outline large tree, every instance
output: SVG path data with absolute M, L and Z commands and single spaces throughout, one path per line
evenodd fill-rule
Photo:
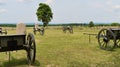
M 48 23 L 52 20 L 53 16 L 53 14 L 51 8 L 49 7 L 50 6 L 44 3 L 40 3 L 36 13 L 38 20 L 38 21 L 42 21 L 43 23 L 43 25 L 44 27 L 48 25 Z

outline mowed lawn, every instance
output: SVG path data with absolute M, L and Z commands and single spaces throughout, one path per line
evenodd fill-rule
M 63 33 L 62 29 L 59 29 L 62 27 L 49 27 L 45 30 L 45 34 L 46 35 L 42 36 L 38 33 L 35 35 L 36 45 L 36 60 L 34 65 L 29 67 L 119 67 L 120 65 L 120 48 L 115 48 L 115 50 L 113 51 L 108 51 L 100 49 L 98 44 L 96 36 L 91 36 L 91 41 L 89 44 L 89 37 L 88 35 L 84 35 L 83 33 L 87 33 L 96 34 L 98 33 L 100 29 L 84 27 L 74 27 L 74 32 L 75 33 L 71 34 L 67 32 L 68 33 Z M 20 51 L 15 51 L 11 52 L 11 59 L 9 63 L 9 57 L 8 53 L 2 52 L 0 54 L 0 67 L 28 67 L 27 60 L 27 55 L 25 50 L 18 50 Z M 12 30 L 9 27 L 8 34 L 15 34 L 15 31 L 17 30 Z M 27 33 L 31 32 L 32 33 L 33 33 L 33 29 L 31 28 L 27 28 Z

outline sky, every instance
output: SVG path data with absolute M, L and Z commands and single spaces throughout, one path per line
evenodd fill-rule
M 22 22 L 26 23 L 31 22 L 35 23 L 37 22 L 39 23 L 38 19 L 37 21 L 36 11 L 38 7 L 39 3 L 44 3 L 48 4 L 51 8 L 53 13 L 53 18 L 51 22 L 49 23 L 83 23 L 92 21 L 97 23 L 98 22 L 119 22 L 120 24 L 120 0 L 0 0 L 0 23 L 15 23 Z

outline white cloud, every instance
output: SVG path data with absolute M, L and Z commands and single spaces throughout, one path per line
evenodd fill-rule
M 106 1 L 107 6 L 108 5 L 111 5 L 113 1 L 114 0 L 110 0 Z
M 0 13 L 3 13 L 8 11 L 5 9 L 0 9 Z
M 0 5 L 6 4 L 5 3 L 5 1 L 4 0 L 0 0 Z
M 18 2 L 23 2 L 25 0 L 18 0 Z
M 5 1 L 1 0 L 0 1 L 0 3 L 3 3 Z
M 45 0 L 47 1 L 44 3 L 49 4 L 53 3 L 53 0 Z
M 99 3 L 96 3 L 92 4 L 93 7 L 98 8 L 102 8 L 103 6 L 103 5 Z
M 111 5 L 110 7 L 106 9 L 108 13 L 109 12 L 120 12 L 120 5 Z
M 120 12 L 120 5 L 114 5 L 112 9 L 113 9 L 114 12 Z
M 19 2 L 28 2 L 33 1 L 35 0 L 16 0 Z
M 111 13 L 112 12 L 120 12 L 120 4 L 119 3 L 120 1 L 116 2 L 115 0 L 107 0 L 103 3 L 99 2 L 98 1 L 93 3 L 92 4 L 93 7 L 98 8 L 99 8 L 106 11 Z
M 116 9 L 120 9 L 120 5 L 115 5 L 114 8 Z

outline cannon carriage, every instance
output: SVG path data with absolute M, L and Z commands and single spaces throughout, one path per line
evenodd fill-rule
M 62 29 L 65 34 L 67 31 L 68 30 L 72 35 L 73 33 L 73 27 L 71 26 L 63 26 L 63 29 Z
M 33 28 L 33 32 L 35 35 L 37 31 L 38 33 L 39 31 L 40 35 L 44 35 L 45 30 L 43 29 L 45 28 L 39 28 L 39 25 L 37 24 L 35 24 Z
M 33 31 L 35 35 L 37 31 L 38 33 L 39 31 L 40 35 L 44 35 L 44 28 L 35 28 L 34 26 Z
M 112 50 L 116 47 L 120 46 L 120 28 L 111 28 L 107 29 L 101 29 L 98 34 L 98 41 L 100 48 L 107 50 Z

